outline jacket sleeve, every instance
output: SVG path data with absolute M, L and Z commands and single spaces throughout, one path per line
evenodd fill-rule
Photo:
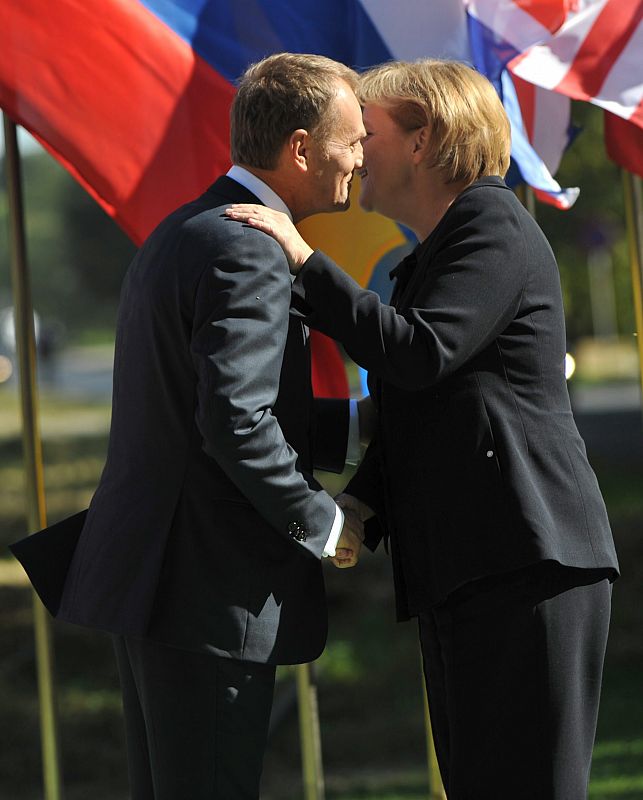
M 336 504 L 310 476 L 304 476 L 298 465 L 297 454 L 287 443 L 272 409 L 277 398 L 283 356 L 287 335 L 291 285 L 287 264 L 280 247 L 266 236 L 246 227 L 238 226 L 240 233 L 231 243 L 227 257 L 220 257 L 203 271 L 196 291 L 191 350 L 197 376 L 196 422 L 203 438 L 205 452 L 215 460 L 260 514 L 281 534 L 294 540 L 312 555 L 320 558 L 335 518 Z
M 414 292 L 410 307 L 399 310 L 382 303 L 377 294 L 363 289 L 325 255 L 317 250 L 305 263 L 293 285 L 297 308 L 305 316 L 307 324 L 340 341 L 351 358 L 370 372 L 403 389 L 418 390 L 432 385 L 451 374 L 499 335 L 513 319 L 519 307 L 525 281 L 525 247 L 518 216 L 507 203 L 480 203 L 466 198 L 459 201 L 457 211 L 443 219 L 429 263 L 419 263 L 415 269 L 423 272 L 412 277 Z
M 345 469 L 349 427 L 349 401 L 345 399 L 323 398 L 314 398 L 314 420 L 313 453 L 314 465 L 316 469 L 337 473 L 341 473 Z

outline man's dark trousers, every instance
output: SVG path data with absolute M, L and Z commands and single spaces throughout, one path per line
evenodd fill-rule
M 233 202 L 260 202 L 257 197 L 225 175 L 201 196 L 170 215 L 149 237 L 130 266 L 122 290 L 116 341 L 112 419 L 107 461 L 89 510 L 13 546 L 49 611 L 59 619 L 126 637 L 120 665 L 128 692 L 125 707 L 133 752 L 150 754 L 151 762 L 133 770 L 135 780 L 147 787 L 144 799 L 255 798 L 260 767 L 251 765 L 264 743 L 275 665 L 313 662 L 322 652 L 327 637 L 327 613 L 321 558 L 336 516 L 336 504 L 314 479 L 313 468 L 343 470 L 349 424 L 348 401 L 313 398 L 308 329 L 291 308 L 291 279 L 284 251 L 270 236 L 227 219 L 222 210 Z M 212 781 L 227 781 L 223 765 L 241 764 L 241 786 L 213 793 Z M 239 715 L 236 756 L 229 728 L 232 713 Z M 174 788 L 190 777 L 208 792 Z M 137 723 L 142 713 L 146 721 L 145 736 L 136 737 Z M 269 685 L 255 697 L 254 686 L 268 681 Z M 154 796 L 148 773 L 154 769 Z
M 241 661 L 170 647 L 144 639 L 113 636 L 122 687 L 132 800 L 257 800 L 275 680 L 275 666 Z
M 542 562 L 531 567 L 467 584 L 430 612 L 420 615 L 419 623 L 432 725 L 439 765 L 449 800 L 585 800 L 599 705 L 601 680 L 610 613 L 611 587 L 600 571 L 565 568 L 551 562 Z

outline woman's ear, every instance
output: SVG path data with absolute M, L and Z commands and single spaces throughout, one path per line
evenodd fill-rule
M 418 163 L 424 159 L 427 156 L 429 147 L 429 130 L 428 126 L 424 126 L 414 131 L 414 137 L 412 141 L 412 153 L 414 157 L 414 162 Z
M 292 164 L 299 170 L 303 172 L 308 171 L 309 141 L 309 133 L 304 129 L 296 129 L 290 136 L 288 142 L 288 153 Z

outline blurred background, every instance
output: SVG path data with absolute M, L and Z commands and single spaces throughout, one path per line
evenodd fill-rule
M 535 213 L 558 258 L 567 313 L 568 349 L 576 364 L 568 384 L 578 423 L 607 502 L 624 575 L 614 586 L 614 610 L 590 797 L 608 800 L 643 798 L 643 430 L 631 280 L 625 232 L 621 172 L 604 154 L 601 109 L 575 102 L 572 116 L 583 132 L 565 156 L 557 177 L 562 185 L 581 187 L 580 197 L 567 213 L 538 204 Z M 51 523 L 88 505 L 104 462 L 109 424 L 113 336 L 120 284 L 135 247 L 62 167 L 35 144 L 22 142 L 28 249 L 37 332 L 40 398 L 48 519 Z M 367 798 L 411 800 L 427 797 L 427 774 L 419 651 L 414 623 L 395 625 L 390 564 L 385 553 L 365 554 L 356 570 L 338 571 L 326 565 L 331 630 L 327 649 L 316 665 L 327 797 L 344 800 Z M 42 796 L 37 697 L 30 589 L 5 545 L 26 534 L 24 482 L 10 282 L 7 203 L 3 168 L 0 186 L 0 639 L 0 798 L 31 800 Z M 108 637 L 56 623 L 54 637 L 64 780 L 68 800 L 124 800 L 128 794 L 118 681 Z M 264 782 L 265 800 L 302 797 L 300 757 L 293 674 L 286 668 L 280 672 Z M 332 493 L 341 490 L 349 474 L 320 478 Z M 355 366 L 347 363 L 352 395 L 360 397 L 360 382 Z

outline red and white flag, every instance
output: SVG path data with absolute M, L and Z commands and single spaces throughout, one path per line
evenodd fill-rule
M 643 175 L 643 151 L 641 147 L 641 130 L 643 123 L 643 0 L 578 0 L 571 9 L 564 24 L 549 40 L 534 46 L 510 62 L 509 69 L 516 76 L 536 85 L 574 99 L 591 102 L 623 121 L 609 119 L 606 125 L 606 142 L 609 155 L 631 171 Z

